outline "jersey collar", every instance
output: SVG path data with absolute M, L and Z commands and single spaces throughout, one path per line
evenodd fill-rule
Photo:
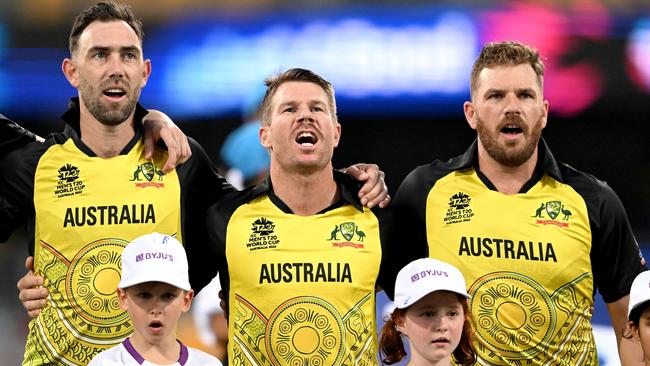
M 96 157 L 96 154 L 86 145 L 81 141 L 80 122 L 79 97 L 72 97 L 69 102 L 69 108 L 61 117 L 66 124 L 64 133 L 72 138 L 76 146 L 87 155 L 91 157 Z M 120 153 L 121 156 L 127 154 L 141 138 L 142 123 L 141 122 L 145 115 L 149 112 L 138 103 L 136 106 L 134 117 L 134 129 L 135 135 L 123 149 Z
M 337 184 L 340 194 L 339 200 L 321 211 L 317 214 L 321 214 L 342 206 L 348 204 L 352 205 L 360 211 L 363 212 L 363 206 L 358 197 L 358 193 L 361 187 L 361 183 L 357 181 L 353 178 L 339 171 L 335 170 L 333 172 L 334 179 Z M 274 193 L 270 176 L 270 174 L 264 181 L 253 188 L 251 200 L 252 199 L 266 193 L 272 202 L 285 213 L 293 214 L 292 210 L 278 197 Z
M 138 352 L 133 346 L 128 337 L 123 342 L 123 344 L 128 353 L 129 353 L 138 364 L 144 364 L 145 360 Z M 177 362 L 182 366 L 186 365 L 189 355 L 189 351 L 187 347 L 181 342 L 177 340 L 181 348 L 179 358 Z
M 522 187 L 521 194 L 527 191 L 531 188 L 541 179 L 544 174 L 547 174 L 563 184 L 564 180 L 558 163 L 544 139 L 541 137 L 538 146 L 538 159 L 532 178 Z M 454 170 L 464 170 L 470 168 L 475 168 L 480 179 L 492 190 L 497 190 L 494 186 L 480 170 L 478 163 L 478 143 L 476 139 L 463 154 L 449 161 L 454 166 Z

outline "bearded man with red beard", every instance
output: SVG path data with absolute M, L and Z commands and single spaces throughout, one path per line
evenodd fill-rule
M 437 160 L 417 168 L 408 175 L 397 192 L 394 203 L 400 233 L 405 233 L 403 240 L 411 245 L 427 245 L 429 256 L 452 264 L 463 272 L 469 287 L 471 313 L 479 365 L 541 364 L 597 365 L 598 361 L 591 325 L 594 296 L 597 289 L 606 303 L 617 338 L 621 363 L 625 365 L 642 362 L 642 354 L 638 343 L 623 337 L 630 286 L 636 275 L 646 269 L 621 201 L 607 184 L 556 160 L 540 134 L 547 123 L 549 103 L 543 97 L 544 66 L 536 50 L 517 41 L 486 44 L 475 63 L 471 75 L 471 100 L 464 103 L 465 117 L 471 128 L 477 131 L 477 138 L 466 152 L 445 162 Z

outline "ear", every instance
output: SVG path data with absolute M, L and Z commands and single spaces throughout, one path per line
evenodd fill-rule
M 268 149 L 270 149 L 272 145 L 271 142 L 271 136 L 270 125 L 261 124 L 263 125 L 260 127 L 259 134 L 260 142 L 262 146 Z
M 79 80 L 77 68 L 75 62 L 69 58 L 64 58 L 62 65 L 62 69 L 63 73 L 70 84 L 75 88 L 77 88 L 79 84 Z
M 476 121 L 476 111 L 475 111 L 473 103 L 469 101 L 465 101 L 463 105 L 464 112 L 466 120 L 472 129 L 476 129 L 477 122 Z
M 395 324 L 395 326 L 396 330 L 405 335 L 408 336 L 408 335 L 405 328 L 405 316 L 398 316 L 394 318 Z
M 639 341 L 639 331 L 632 321 L 628 321 L 627 324 L 627 328 L 623 331 L 627 332 L 627 334 L 632 336 L 635 340 Z
M 145 61 L 144 59 L 142 74 L 143 72 L 143 77 L 142 81 L 141 86 L 142 87 L 146 86 L 148 79 L 151 73 L 151 63 L 150 59 L 146 59 Z
M 127 295 L 125 289 L 121 289 L 117 288 L 117 294 L 120 307 L 122 310 L 127 311 L 128 309 L 128 300 Z
M 339 143 L 341 135 L 341 126 L 337 121 L 334 127 L 334 147 L 337 147 Z
M 190 290 L 186 292 L 184 290 L 183 304 L 182 308 L 182 312 L 187 312 L 190 308 L 194 296 L 194 292 L 191 288 Z
M 548 113 L 549 108 L 549 104 L 548 100 L 544 100 L 543 103 L 544 112 L 542 120 L 542 129 L 546 128 Z

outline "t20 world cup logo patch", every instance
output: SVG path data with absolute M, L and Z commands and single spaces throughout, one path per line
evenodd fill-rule
M 265 249 L 271 249 L 276 248 L 279 243 L 279 239 L 275 233 L 275 224 L 270 220 L 264 217 L 260 217 L 253 222 L 251 226 L 251 234 L 246 245 L 250 252 L 251 251 Z
M 82 194 L 85 187 L 85 185 L 80 178 L 80 172 L 79 168 L 71 164 L 67 163 L 58 169 L 58 181 L 54 194 L 58 198 Z
M 445 224 L 454 224 L 464 222 L 470 222 L 474 214 L 470 206 L 471 198 L 469 195 L 463 192 L 459 192 L 452 195 L 449 200 L 449 204 L 444 219 Z

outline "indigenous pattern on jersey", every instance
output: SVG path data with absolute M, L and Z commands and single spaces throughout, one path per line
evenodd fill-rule
M 130 338 L 126 338 L 121 344 L 102 352 L 92 359 L 88 366 L 163 366 L 146 360 L 135 348 L 131 342 Z M 199 350 L 189 347 L 178 341 L 181 347 L 178 362 L 165 366 L 221 366 L 222 364 L 218 359 L 213 356 Z
M 596 365 L 597 357 L 590 322 L 595 291 L 599 290 L 606 302 L 612 302 L 628 294 L 633 279 L 642 269 L 642 259 L 622 205 L 612 190 L 603 183 L 566 165 L 557 163 L 543 141 L 539 145 L 540 156 L 534 176 L 518 194 L 506 195 L 499 192 L 476 167 L 476 143 L 464 154 L 445 163 L 438 161 L 415 169 L 405 180 L 399 190 L 395 202 L 401 230 L 411 233 L 414 242 L 428 242 L 430 256 L 451 263 L 462 271 L 469 287 L 471 314 L 477 342 L 478 365 Z
M 2 236 L 9 235 L 16 225 L 28 220 L 32 237 L 29 250 L 34 256 L 34 272 L 44 277 L 49 294 L 46 307 L 32 320 L 25 350 L 24 365 L 85 365 L 99 352 L 122 341 L 132 330 L 128 314 L 120 308 L 115 289 L 120 279 L 120 254 L 125 245 L 136 237 L 156 231 L 171 235 L 186 243 L 189 258 L 195 258 L 191 279 L 197 291 L 215 275 L 214 266 L 203 265 L 217 252 L 211 252 L 196 227 L 201 228 L 207 203 L 214 198 L 207 189 L 218 191 L 218 178 L 205 156 L 194 145 L 195 155 L 186 165 L 163 176 L 161 169 L 168 155 L 159 149 L 151 161 L 144 160 L 144 147 L 138 132 L 121 154 L 111 158 L 98 158 L 83 144 L 72 126 L 78 126 L 78 110 L 73 109 L 66 114 L 69 125 L 64 133 L 53 137 L 44 144 L 34 143 L 10 155 L 14 176 L 9 180 L 6 170 L 3 175 L 12 194 L 8 207 L 2 207 Z M 202 174 L 189 172 L 212 171 L 214 178 L 202 189 L 201 182 L 191 183 Z M 189 237 L 184 230 L 193 230 Z M 140 107 L 138 112 L 141 117 L 144 112 Z M 134 124 L 141 124 L 139 117 Z
M 398 256 L 389 256 L 387 245 L 382 245 L 380 230 L 387 222 L 379 218 L 380 213 L 362 207 L 351 191 L 351 178 L 335 174 L 341 195 L 341 202 L 318 214 L 309 216 L 297 216 L 273 194 L 268 181 L 253 189 L 239 193 L 236 199 L 222 202 L 209 210 L 208 226 L 213 228 L 213 239 L 225 248 L 228 271 L 221 274 L 222 286 L 228 293 L 229 325 L 228 360 L 234 365 L 376 365 L 375 289 L 378 280 L 383 285 L 394 281 L 394 275 L 404 261 Z M 391 257 L 391 270 L 381 260 Z M 392 285 L 387 290 L 392 297 Z M 408 255 L 405 249 L 401 256 Z

